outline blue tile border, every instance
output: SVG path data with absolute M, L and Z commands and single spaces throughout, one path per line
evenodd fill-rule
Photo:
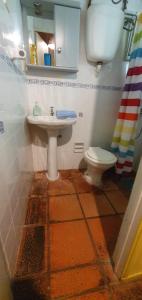
M 44 79 L 39 79 L 33 78 L 31 79 L 27 78 L 26 81 L 27 84 L 30 85 L 45 85 L 55 87 L 68 87 L 75 88 L 97 90 L 121 91 L 122 89 L 123 88 L 119 86 L 115 86 L 99 85 L 85 83 L 81 83 L 77 82 L 77 83 L 69 81 L 50 80 Z
M 31 85 L 45 85 L 55 87 L 60 87 L 86 89 L 97 90 L 116 91 L 121 91 L 123 87 L 119 86 L 115 86 L 101 85 L 97 85 L 93 84 L 76 82 L 66 81 L 55 80 L 41 79 L 31 78 L 33 79 L 26 78 L 25 75 L 14 63 L 7 55 L 3 54 L 0 53 L 0 59 L 4 61 L 17 75 L 21 75 L 21 76 L 26 83 L 26 84 Z

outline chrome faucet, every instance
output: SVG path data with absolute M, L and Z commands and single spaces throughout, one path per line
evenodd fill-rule
M 54 116 L 54 107 L 50 107 L 50 116 Z

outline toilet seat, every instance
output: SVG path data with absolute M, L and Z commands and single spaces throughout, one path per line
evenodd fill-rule
M 86 153 L 88 157 L 88 158 L 97 163 L 104 164 L 111 164 L 116 162 L 117 160 L 116 156 L 110 152 L 99 147 L 89 147 L 88 151 L 86 151 Z

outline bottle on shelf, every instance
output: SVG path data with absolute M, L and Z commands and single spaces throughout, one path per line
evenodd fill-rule
M 34 65 L 38 64 L 37 57 L 37 52 L 36 45 L 35 44 L 31 44 L 30 47 L 30 63 Z

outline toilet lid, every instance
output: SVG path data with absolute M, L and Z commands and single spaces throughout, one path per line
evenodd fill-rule
M 116 161 L 117 160 L 115 156 L 115 155 L 110 152 L 99 147 L 90 147 L 88 151 L 87 152 L 88 156 L 94 160 L 94 161 L 104 163 L 112 163 Z

